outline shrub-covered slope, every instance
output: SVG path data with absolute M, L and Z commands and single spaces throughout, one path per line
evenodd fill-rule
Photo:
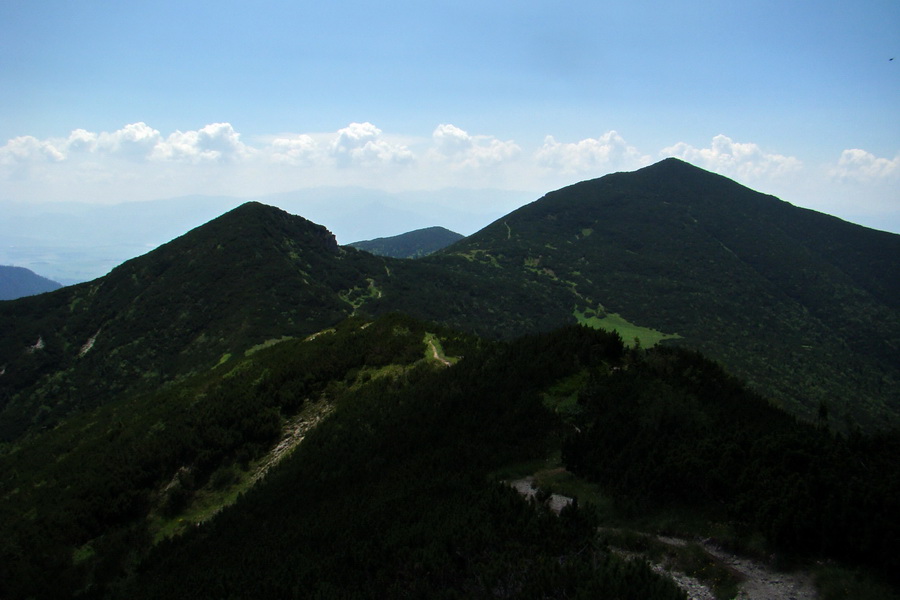
M 699 354 L 676 349 L 627 349 L 617 335 L 575 326 L 510 342 L 485 341 L 396 314 L 372 322 L 355 318 L 305 339 L 283 340 L 147 393 L 125 394 L 99 407 L 67 418 L 55 428 L 0 447 L 0 596 L 6 598 L 123 597 L 493 597 L 570 597 L 579 593 L 628 598 L 678 598 L 680 593 L 638 563 L 623 564 L 596 537 L 596 513 L 586 505 L 556 517 L 525 502 L 491 475 L 508 466 L 560 455 L 569 471 L 600 483 L 622 516 L 675 507 L 692 510 L 734 538 L 802 559 L 835 558 L 875 568 L 889 578 L 897 567 L 891 547 L 899 530 L 900 498 L 896 434 L 871 437 L 834 435 L 827 411 L 813 424 L 803 423 L 776 409 Z

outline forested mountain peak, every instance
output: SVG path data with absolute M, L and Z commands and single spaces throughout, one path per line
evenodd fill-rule
M 349 315 L 354 307 L 340 292 L 364 286 L 371 256 L 341 249 L 328 229 L 273 207 L 249 202 L 113 270 L 102 278 L 41 297 L 0 304 L 4 335 L 0 341 L 0 365 L 6 369 L 0 383 L 0 437 L 11 438 L 32 427 L 50 423 L 77 408 L 104 402 L 123 392 L 160 385 L 178 376 L 211 366 L 268 339 L 312 333 Z
M 306 247 L 318 247 L 337 253 L 338 245 L 333 234 L 323 226 L 296 215 L 291 214 L 279 208 L 254 201 L 250 201 L 243 204 L 202 226 L 202 230 L 211 237 L 229 229 L 233 230 L 232 235 L 275 235 L 279 233 L 290 236 L 294 242 Z M 200 231 L 200 227 L 193 231 Z
M 819 401 L 831 403 L 860 416 L 850 405 L 891 406 L 870 423 L 884 418 L 896 422 L 900 413 L 896 353 L 900 343 L 900 236 L 858 226 L 811 210 L 802 209 L 676 159 L 668 159 L 632 173 L 617 173 L 559 189 L 513 212 L 427 260 L 450 260 L 453 256 L 493 267 L 493 281 L 529 279 L 536 285 L 555 286 L 556 292 L 543 311 L 550 311 L 552 305 L 575 306 L 575 316 L 586 322 L 626 322 L 680 337 L 680 341 L 721 360 L 763 392 L 790 406 L 806 405 L 802 412 L 811 418 Z M 536 294 L 532 303 L 535 311 L 542 300 Z

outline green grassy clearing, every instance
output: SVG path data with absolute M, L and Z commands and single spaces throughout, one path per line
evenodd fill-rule
M 616 313 L 606 313 L 602 308 L 598 309 L 587 308 L 583 311 L 574 310 L 573 314 L 579 323 L 592 328 L 610 331 L 616 331 L 627 345 L 634 347 L 636 343 L 635 339 L 640 340 L 640 345 L 646 348 L 654 346 L 664 339 L 674 339 L 682 337 L 677 334 L 667 334 L 654 329 L 639 326 L 631 323 Z
M 455 254 L 464 258 L 470 262 L 488 263 L 495 267 L 500 268 L 501 266 L 497 260 L 497 258 L 484 250 L 473 250 L 466 252 L 459 252 Z
M 534 485 L 548 493 L 555 493 L 578 499 L 580 506 L 592 505 L 602 523 L 614 517 L 615 511 L 612 500 L 602 492 L 599 485 L 587 481 L 566 470 L 563 465 L 560 450 L 556 449 L 546 457 L 508 465 L 491 474 L 491 478 L 503 481 L 520 479 L 530 476 L 534 478 Z

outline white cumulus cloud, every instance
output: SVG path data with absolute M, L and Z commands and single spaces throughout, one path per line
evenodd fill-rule
M 437 151 L 446 156 L 451 156 L 463 153 L 471 149 L 474 143 L 472 136 L 462 129 L 451 124 L 439 124 L 433 132 L 432 137 Z
M 843 180 L 849 179 L 863 181 L 882 180 L 900 176 L 900 154 L 892 159 L 881 158 L 861 149 L 846 149 L 842 153 L 836 166 L 830 169 L 830 175 L 835 178 Z
M 60 141 L 59 146 L 65 150 L 66 158 L 71 158 L 73 154 L 88 153 L 99 153 L 137 160 L 143 159 L 152 153 L 162 139 L 160 132 L 143 122 L 139 122 L 126 125 L 117 131 L 96 133 L 81 129 L 74 129 L 66 139 Z
M 778 177 L 795 172 L 802 168 L 802 163 L 798 158 L 766 152 L 754 143 L 739 143 L 724 135 L 720 134 L 713 138 L 709 148 L 696 148 L 683 141 L 662 150 L 661 155 L 677 157 L 702 168 L 728 176 L 746 179 L 760 179 L 770 177 Z
M 83 129 L 76 129 L 71 132 L 65 143 L 67 150 L 77 152 L 92 152 L 97 149 L 98 137 L 96 133 L 90 132 Z
M 163 138 L 159 131 L 142 122 L 127 125 L 121 129 L 111 133 L 105 132 L 98 135 L 94 146 L 97 150 L 129 158 L 142 158 L 153 152 Z M 76 140 L 87 142 L 90 138 L 90 133 L 77 130 L 69 137 L 72 141 L 72 135 L 76 135 Z
M 588 138 L 572 143 L 557 142 L 552 136 L 547 136 L 543 144 L 535 154 L 535 160 L 540 166 L 566 174 L 606 171 L 612 168 L 635 168 L 649 164 L 650 157 L 642 154 L 634 147 L 629 145 L 616 131 L 612 130 L 596 138 Z
M 166 139 L 155 144 L 151 157 L 158 160 L 175 161 L 184 161 L 193 163 L 231 161 L 249 156 L 254 150 L 240 141 L 240 136 L 229 123 L 213 123 L 195 131 L 182 132 L 178 130 L 171 134 Z
M 321 149 L 312 136 L 305 134 L 302 134 L 290 137 L 279 137 L 274 139 L 267 150 L 270 158 L 273 162 L 283 164 L 305 166 L 310 166 L 316 163 L 321 153 Z
M 21 136 L 9 140 L 0 150 L 0 164 L 9 165 L 14 165 L 18 163 L 26 163 L 56 161 L 61 161 L 65 159 L 65 153 L 50 141 L 40 140 L 32 136 Z
M 506 162 L 517 157 L 521 154 L 521 149 L 514 141 L 502 141 L 492 136 L 482 135 L 471 135 L 463 129 L 451 124 L 439 124 L 432 134 L 433 147 L 429 154 L 432 159 L 442 162 L 448 162 L 452 165 L 459 168 L 477 168 L 495 165 Z
M 413 160 L 413 153 L 404 145 L 390 142 L 384 138 L 381 130 L 370 122 L 360 123 L 354 122 L 339 130 L 331 146 L 332 155 L 339 166 L 349 166 L 355 164 L 367 166 L 374 166 L 395 163 L 407 163 Z

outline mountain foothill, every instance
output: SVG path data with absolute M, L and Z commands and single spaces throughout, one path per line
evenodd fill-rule
M 567 597 L 590 594 L 627 598 L 680 598 L 684 592 L 641 562 L 624 560 L 597 531 L 644 527 L 650 515 L 680 513 L 666 531 L 719 537 L 740 550 L 781 557 L 793 566 L 833 561 L 891 590 L 900 566 L 891 547 L 900 533 L 900 473 L 895 459 L 900 443 L 900 236 L 865 228 L 779 200 L 671 158 L 632 173 L 616 173 L 553 191 L 465 238 L 439 228 L 342 247 L 325 227 L 264 204 L 248 202 L 95 280 L 0 304 L 0 564 L 0 597 L 98 597 Z M 500 473 L 535 474 L 538 463 L 574 479 L 588 493 L 559 515 L 519 498 Z

